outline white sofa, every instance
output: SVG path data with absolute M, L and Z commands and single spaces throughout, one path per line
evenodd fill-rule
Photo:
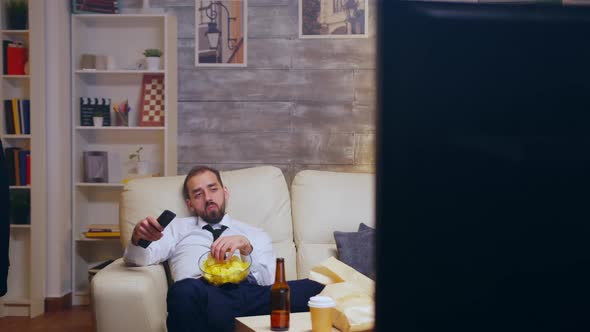
M 333 231 L 356 231 L 360 222 L 374 226 L 374 174 L 346 173 L 305 170 L 296 174 L 291 187 L 291 198 L 282 170 L 268 165 L 245 169 L 221 172 L 221 176 L 230 193 L 227 212 L 235 218 L 262 228 L 272 237 L 274 249 L 278 257 L 284 257 L 288 280 L 307 278 L 310 268 L 322 260 L 336 254 Z M 166 331 L 166 295 L 168 284 L 163 266 L 126 267 L 121 258 L 97 273 L 92 280 L 92 298 L 98 332 L 137 331 Z M 184 176 L 135 179 L 126 185 L 120 198 L 120 219 L 122 246 L 126 246 L 136 222 L 148 215 L 156 216 L 165 209 L 171 210 L 179 216 L 189 215 L 181 193 Z

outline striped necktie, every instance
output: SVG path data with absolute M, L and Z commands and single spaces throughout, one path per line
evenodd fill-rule
M 213 229 L 211 225 L 210 224 L 206 224 L 208 225 L 203 226 L 203 229 L 207 230 L 213 234 L 214 239 L 213 241 L 217 240 L 219 237 L 228 227 L 224 225 L 222 225 L 220 229 Z

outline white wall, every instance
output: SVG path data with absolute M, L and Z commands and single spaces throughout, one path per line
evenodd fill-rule
M 46 82 L 47 156 L 48 177 L 47 182 L 48 195 L 47 200 L 48 209 L 47 220 L 47 262 L 46 297 L 52 298 L 61 297 L 71 291 L 71 196 L 70 192 L 71 184 L 71 136 L 70 132 L 71 120 L 69 116 L 70 102 L 70 25 L 69 0 L 52 0 L 50 5 L 46 5 L 46 52 Z

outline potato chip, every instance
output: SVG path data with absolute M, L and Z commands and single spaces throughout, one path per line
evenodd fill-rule
M 227 283 L 238 283 L 245 279 L 249 272 L 250 262 L 247 260 L 243 260 L 237 255 L 232 256 L 228 261 L 217 261 L 212 257 L 210 253 L 206 253 L 207 257 L 200 265 L 203 272 L 203 277 L 211 283 L 218 286 Z M 202 257 L 200 261 L 204 258 Z

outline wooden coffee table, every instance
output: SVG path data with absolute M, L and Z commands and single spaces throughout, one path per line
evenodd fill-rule
M 263 315 L 261 316 L 237 317 L 236 320 L 235 332 L 242 332 L 265 331 L 271 332 L 270 325 L 270 315 Z M 311 321 L 309 312 L 302 312 L 298 313 L 290 313 L 290 325 L 289 332 L 311 332 Z M 332 331 L 340 331 L 333 327 L 332 327 Z

